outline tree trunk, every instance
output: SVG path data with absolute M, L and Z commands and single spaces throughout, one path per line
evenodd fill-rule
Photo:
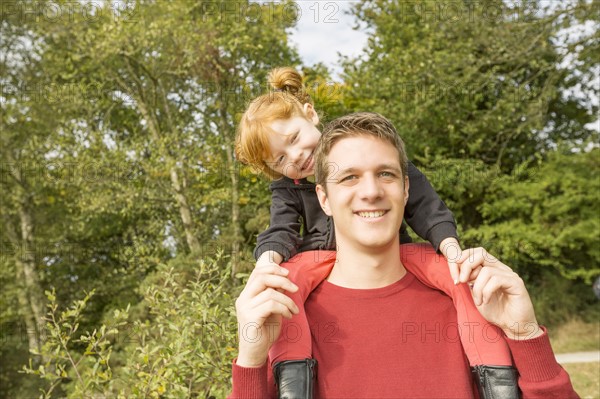
M 228 172 L 231 184 L 231 222 L 233 230 L 231 260 L 232 258 L 232 279 L 237 274 L 240 257 L 240 254 L 241 229 L 239 225 L 239 216 L 240 212 L 239 201 L 238 178 L 236 166 L 233 153 L 234 149 L 234 141 L 227 132 L 232 130 L 228 128 L 227 117 L 227 112 L 225 107 L 223 104 L 220 109 L 221 117 L 221 131 L 226 138 L 227 142 L 225 146 L 225 152 L 227 157 L 228 167 Z
M 44 303 L 41 286 L 36 268 L 35 249 L 35 245 L 33 237 L 33 223 L 31 215 L 25 204 L 20 204 L 19 213 L 21 224 L 21 234 L 23 253 L 21 260 L 23 273 L 25 278 L 25 282 L 32 312 L 35 319 L 39 326 L 43 326 L 44 310 Z M 38 327 L 38 337 L 41 335 Z
M 45 325 L 44 320 L 44 300 L 42 294 L 42 290 L 35 264 L 35 250 L 33 236 L 33 224 L 31 215 L 25 205 L 22 202 L 19 206 L 19 216 L 21 227 L 21 233 L 20 238 L 13 225 L 8 222 L 5 225 L 7 234 L 15 250 L 16 280 L 23 286 L 18 291 L 17 298 L 19 305 L 21 314 L 24 320 L 25 324 L 29 350 L 40 353 L 42 345 L 45 341 L 43 331 Z
M 159 155 L 165 158 L 167 165 L 174 165 L 169 168 L 171 184 L 177 204 L 178 204 L 188 246 L 191 252 L 201 252 L 201 247 L 199 241 L 196 236 L 194 226 L 191 210 L 184 192 L 185 184 L 182 184 L 173 159 L 166 148 L 161 143 L 161 128 L 155 114 L 151 112 L 144 99 L 141 94 L 132 94 L 135 100 L 139 111 L 142 116 L 147 122 L 150 133 L 152 138 L 159 149 Z M 117 76 L 116 80 L 125 90 L 128 87 L 124 80 Z M 133 78 L 136 76 L 128 60 L 127 64 Z M 140 81 L 136 78 L 140 91 L 143 86 Z
M 181 183 L 175 165 L 170 168 L 171 185 L 174 191 L 176 200 L 179 206 L 180 214 L 182 220 L 188 246 L 191 252 L 199 253 L 201 249 L 199 241 L 195 234 L 191 210 L 186 197 L 183 192 Z
M 27 287 L 22 287 L 17 290 L 17 297 L 21 313 L 25 323 L 26 332 L 30 352 L 35 351 L 39 353 L 42 345 L 40 332 L 43 325 L 39 325 L 35 318 L 27 293 Z M 16 264 L 16 271 L 17 281 L 23 282 L 24 278 L 24 267 L 21 261 L 17 259 Z M 24 332 L 20 331 L 21 335 Z
M 232 278 L 234 278 L 238 270 L 238 265 L 240 258 L 240 244 L 241 230 L 239 224 L 239 215 L 240 213 L 239 200 L 238 179 L 237 170 L 233 156 L 233 147 L 227 147 L 226 152 L 229 166 L 228 170 L 231 183 L 231 195 L 232 199 L 231 212 L 231 221 L 233 229 L 232 255 Z
M 16 275 L 17 281 L 23 284 L 24 288 L 19 290 L 18 300 L 27 330 L 29 350 L 40 352 L 45 339 L 43 332 L 44 327 L 45 303 L 39 277 L 36 268 L 36 250 L 34 236 L 34 224 L 30 209 L 27 184 L 18 168 L 11 169 L 11 174 L 17 184 L 16 189 L 18 193 L 18 213 L 20 224 L 20 236 L 14 226 L 8 219 L 5 223 L 6 232 L 12 244 L 16 250 L 15 255 Z M 6 155 L 10 162 L 15 162 L 11 155 Z

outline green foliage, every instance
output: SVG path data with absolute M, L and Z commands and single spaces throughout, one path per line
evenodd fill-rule
M 47 338 L 40 352 L 32 354 L 40 356 L 44 363 L 35 367 L 31 359 L 29 365 L 23 369 L 25 373 L 37 375 L 47 382 L 49 386 L 39 398 L 50 398 L 57 387 L 64 388 L 68 392 L 70 397 L 79 398 L 91 397 L 95 393 L 102 392 L 104 387 L 112 378 L 111 370 L 109 365 L 112 349 L 110 338 L 118 333 L 118 328 L 124 326 L 127 312 L 114 311 L 114 324 L 109 327 L 103 325 L 98 329 L 91 332 L 87 332 L 77 337 L 82 314 L 93 295 L 93 291 L 88 294 L 81 300 L 77 300 L 67 309 L 59 312 L 55 290 L 46 292 L 49 310 L 46 319 L 46 328 Z M 78 347 L 83 348 L 83 354 L 78 351 Z
M 67 1 L 14 1 L 0 23 L 0 76 L 3 85 L 0 127 L 0 212 L 1 354 L 0 397 L 33 397 L 42 383 L 46 394 L 56 397 L 222 397 L 228 392 L 230 363 L 235 353 L 235 318 L 231 310 L 244 271 L 252 267 L 252 248 L 269 221 L 269 183 L 234 161 L 232 146 L 236 123 L 248 100 L 265 90 L 266 76 L 271 67 L 300 64 L 287 38 L 296 20 L 291 0 L 276 3 L 236 2 L 245 15 L 235 18 L 229 1 L 200 2 L 139 0 L 130 2 L 95 2 L 93 16 Z M 576 1 L 533 13 L 539 3 L 524 0 L 517 9 L 501 1 L 463 2 L 474 9 L 457 20 L 422 10 L 435 2 L 356 1 L 355 16 L 370 28 L 370 40 L 359 59 L 346 59 L 341 82 L 333 82 L 330 68 L 321 64 L 301 68 L 323 122 L 353 110 L 379 111 L 393 120 L 408 146 L 410 157 L 426 174 L 457 218 L 464 245 L 484 245 L 520 272 L 530 284 L 540 319 L 552 324 L 564 320 L 566 312 L 588 312 L 590 280 L 600 273 L 598 194 L 598 134 L 589 128 L 598 106 L 586 101 L 585 93 L 594 89 L 598 28 L 559 41 L 560 32 L 580 23 L 598 22 L 597 1 Z M 43 321 L 33 320 L 35 305 L 45 313 L 44 291 L 49 291 L 49 313 Z M 504 17 L 483 17 L 483 8 L 507 5 Z M 43 13 L 60 6 L 63 16 L 54 18 Z M 39 355 L 30 355 L 29 348 L 37 347 L 33 337 L 39 338 Z M 31 358 L 26 374 L 17 372 Z
M 595 277 L 600 275 L 600 217 L 597 206 L 600 182 L 598 178 L 600 149 L 581 153 L 552 153 L 547 160 L 522 170 L 520 174 L 504 175 L 490 182 L 486 195 L 486 201 L 478 207 L 482 217 L 482 224 L 466 233 L 464 238 L 472 242 L 489 243 L 498 256 L 509 260 L 512 267 L 533 282 L 540 270 L 550 267 L 569 280 L 579 279 L 590 285 Z
M 236 339 L 237 327 L 233 306 L 236 289 L 230 280 L 231 262 L 224 268 L 221 264 L 221 255 L 217 254 L 214 259 L 206 258 L 198 261 L 174 259 L 169 265 L 161 266 L 145 289 L 144 304 L 148 309 L 149 320 L 135 320 L 129 333 L 131 338 L 135 338 L 134 345 L 126 349 L 130 354 L 115 382 L 115 388 L 121 398 L 136 397 L 155 397 L 168 398 L 225 396 L 230 388 L 230 378 L 231 362 L 237 346 Z M 193 273 L 188 267 L 190 263 L 197 267 Z M 189 281 L 182 277 L 190 274 L 194 276 Z
M 302 68 L 304 83 L 318 113 L 321 120 L 321 124 L 325 124 L 326 122 L 345 114 L 344 98 L 347 94 L 348 89 L 344 83 L 334 81 L 331 75 L 333 73 L 324 65 L 319 63 L 309 67 Z
M 600 319 L 600 308 L 598 305 L 598 301 L 589 285 L 579 281 L 568 280 L 556 272 L 546 269 L 541 272 L 541 274 L 537 280 L 528 284 L 528 288 L 533 302 L 538 322 L 547 326 L 554 328 L 573 319 L 573 317 L 578 317 L 585 321 L 597 324 Z M 598 341 L 592 343 L 592 347 L 585 350 L 598 350 Z
M 577 1 L 549 4 L 532 0 L 514 3 L 491 0 L 471 3 L 401 2 L 375 0 L 355 3 L 353 14 L 370 29 L 369 41 L 362 55 L 344 62 L 345 111 L 367 110 L 379 112 L 392 119 L 407 146 L 409 157 L 422 169 L 454 214 L 459 226 L 463 246 L 484 246 L 520 273 L 530 285 L 540 285 L 555 272 L 575 284 L 591 285 L 592 278 L 600 274 L 600 218 L 597 206 L 599 192 L 598 133 L 591 122 L 597 121 L 598 104 L 587 99 L 585 93 L 594 93 L 594 63 L 588 56 L 598 45 L 598 29 L 583 30 L 577 35 L 566 33 L 580 24 L 598 23 L 597 1 Z
M 436 156 L 477 160 L 500 167 L 505 173 L 523 162 L 531 161 L 539 151 L 550 148 L 559 140 L 575 144 L 597 134 L 584 124 L 595 121 L 597 106 L 580 98 L 566 97 L 562 93 L 580 82 L 593 84 L 592 77 L 575 79 L 563 60 L 577 53 L 570 47 L 560 48 L 554 45 L 567 20 L 571 23 L 597 18 L 592 6 L 584 2 L 547 9 L 538 1 L 525 1 L 513 4 L 496 0 L 488 0 L 474 3 L 394 2 L 376 0 L 356 3 L 354 14 L 371 29 L 367 49 L 356 59 L 347 59 L 344 64 L 344 79 L 349 91 L 345 101 L 347 110 L 369 110 L 379 112 L 391 119 L 406 142 L 411 157 Z M 568 127 L 560 120 L 566 112 L 570 117 Z M 581 39 L 592 41 L 595 31 Z M 587 71 L 593 71 L 593 66 L 587 63 Z
M 69 398 L 86 398 L 100 396 L 126 398 L 132 397 L 167 398 L 225 396 L 230 390 L 230 367 L 235 350 L 237 329 L 232 297 L 240 288 L 233 285 L 230 278 L 231 264 L 218 253 L 214 258 L 207 258 L 197 261 L 187 258 L 177 258 L 168 264 L 162 265 L 144 284 L 143 306 L 147 312 L 134 319 L 129 307 L 123 310 L 115 310 L 104 324 L 90 332 L 79 335 L 80 322 L 92 297 L 92 292 L 63 311 L 59 310 L 55 292 L 47 292 L 49 310 L 46 327 L 48 338 L 39 356 L 46 360 L 36 367 L 32 362 L 23 370 L 27 373 L 37 375 L 46 382 L 47 387 L 40 397 L 49 398 L 53 392 L 64 392 Z M 223 260 L 227 266 L 222 268 Z
M 59 307 L 79 299 L 82 291 L 96 289 L 78 328 L 91 331 L 103 322 L 109 326 L 113 309 L 124 308 L 129 302 L 142 318 L 140 281 L 170 259 L 188 253 L 207 258 L 219 247 L 231 256 L 230 272 L 243 270 L 256 236 L 268 219 L 257 210 L 268 207 L 267 183 L 240 173 L 232 153 L 236 119 L 248 99 L 262 89 L 270 65 L 298 63 L 296 52 L 288 43 L 286 30 L 294 25 L 296 18 L 289 13 L 291 1 L 272 4 L 235 3 L 242 9 L 252 8 L 251 18 L 230 18 L 230 2 L 96 2 L 88 8 L 67 2 L 41 2 L 15 1 L 2 17 L 2 57 L 0 70 L 3 86 L 1 131 L 2 179 L 0 183 L 2 260 L 10 265 L 3 269 L 2 326 L 23 325 L 22 330 L 36 329 L 31 309 L 34 303 L 44 312 L 43 291 L 55 287 Z M 3 362 L 2 380 L 12 380 L 0 388 L 0 396 L 15 397 L 19 393 L 12 373 L 27 361 L 26 334 L 12 334 L 0 343 Z M 23 277 L 23 258 L 36 278 Z M 58 8 L 61 14 L 55 17 L 44 13 Z M 22 237 L 29 230 L 28 242 Z M 30 339 L 29 347 L 38 346 Z

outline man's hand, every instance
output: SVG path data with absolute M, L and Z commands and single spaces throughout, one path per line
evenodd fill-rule
M 501 262 L 481 247 L 464 251 L 457 263 L 462 263 L 460 270 L 460 281 L 467 281 L 471 289 L 475 305 L 486 320 L 500 327 L 510 339 L 529 339 L 537 337 L 543 333 L 537 322 L 531 300 L 522 279 L 510 268 Z
M 245 287 L 236 301 L 236 311 L 239 329 L 239 351 L 237 365 L 244 367 L 261 367 L 265 362 L 270 348 L 280 334 L 282 317 L 291 318 L 293 314 L 297 314 L 299 310 L 292 300 L 281 291 L 285 290 L 294 292 L 299 288 L 286 277 L 289 272 L 285 269 L 277 265 L 255 267 Z
M 462 251 L 459 243 L 456 238 L 452 237 L 448 237 L 443 240 L 440 244 L 439 249 L 440 251 L 446 259 L 449 267 L 451 277 L 456 286 L 459 282 L 467 282 L 465 281 L 460 281 L 459 268 L 458 260 L 462 257 Z

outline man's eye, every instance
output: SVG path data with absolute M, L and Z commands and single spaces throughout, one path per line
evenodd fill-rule
M 342 182 L 353 180 L 357 177 L 354 175 L 349 175 L 344 177 L 339 180 L 340 184 Z
M 391 178 L 395 177 L 395 174 L 391 172 L 387 171 L 384 171 L 380 173 L 380 176 L 384 177 L 388 177 Z

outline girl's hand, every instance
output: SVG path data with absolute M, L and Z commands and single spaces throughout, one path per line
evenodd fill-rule
M 448 263 L 449 268 L 451 277 L 455 285 L 456 285 L 460 282 L 466 282 L 466 279 L 463 281 L 460 278 L 460 265 L 459 260 L 461 259 L 462 253 L 461 247 L 456 238 L 452 237 L 448 237 L 441 242 L 439 247 L 440 251 L 446 259 Z
M 264 252 L 258 259 L 255 267 L 268 266 L 278 266 L 282 263 L 283 259 L 283 256 L 278 253 L 274 251 L 269 250 L 269 251 Z

